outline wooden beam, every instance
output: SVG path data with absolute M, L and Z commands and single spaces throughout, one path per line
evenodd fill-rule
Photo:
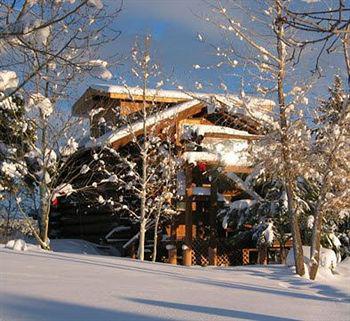
M 251 173 L 253 170 L 253 168 L 249 166 L 243 166 L 230 165 L 226 166 L 222 166 L 222 168 L 223 172 L 228 173 L 232 172 L 235 173 Z M 209 166 L 219 166 L 220 164 L 219 162 L 209 161 L 203 160 L 201 161 Z M 196 161 L 200 161 L 202 160 L 198 160 Z
M 228 139 L 233 139 L 250 140 L 257 140 L 262 138 L 264 136 L 260 135 L 240 135 L 236 134 L 220 133 L 205 133 L 204 136 L 205 138 L 209 138 Z
M 121 100 L 133 102 L 140 102 L 145 101 L 149 103 L 171 103 L 175 104 L 191 100 L 191 98 L 177 97 L 168 97 L 153 95 L 149 95 L 145 97 L 142 95 L 131 95 L 127 93 L 111 93 L 96 89 L 88 88 L 84 93 L 74 104 L 72 107 L 72 115 L 77 116 L 88 117 L 88 111 L 92 109 L 96 103 L 97 98 L 106 98 L 112 100 Z
M 143 102 L 125 101 L 120 101 L 120 115 L 123 116 L 127 116 L 131 114 L 142 110 L 143 106 Z M 148 103 L 146 103 L 146 108 L 153 106 L 152 104 Z
M 191 100 L 191 98 L 175 97 L 167 97 L 154 95 L 146 96 L 140 95 L 136 95 L 125 93 L 108 93 L 108 96 L 112 99 L 126 100 L 135 101 L 144 101 L 151 102 L 172 103 L 178 103 L 185 102 Z
M 191 125 L 195 124 L 202 125 L 214 125 L 213 123 L 205 118 L 201 117 L 202 118 L 186 119 L 182 120 L 179 124 L 180 126 L 187 125 Z
M 227 166 L 223 168 L 223 171 L 227 173 L 231 172 L 236 173 L 245 173 L 249 174 L 252 173 L 253 169 L 252 167 L 246 166 Z

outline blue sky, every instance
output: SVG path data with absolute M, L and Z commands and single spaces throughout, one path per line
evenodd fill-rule
M 230 92 L 239 92 L 241 84 L 241 78 L 245 78 L 245 92 L 255 94 L 249 86 L 249 77 L 241 67 L 236 68 L 234 76 L 230 70 L 203 69 L 195 70 L 192 66 L 196 64 L 203 66 L 211 65 L 219 60 L 214 54 L 213 48 L 209 44 L 220 44 L 221 38 L 217 29 L 199 17 L 208 13 L 208 6 L 204 0 L 124 0 L 123 9 L 113 27 L 121 31 L 121 36 L 104 51 L 118 52 L 124 57 L 128 56 L 136 37 L 141 37 L 148 33 L 152 35 L 152 45 L 154 52 L 153 57 L 161 66 L 166 76 L 173 70 L 172 79 L 188 90 L 194 90 L 196 81 L 203 83 L 205 91 L 216 92 L 220 91 L 220 83 L 224 81 Z M 324 92 L 329 80 L 328 76 L 335 72 L 343 72 L 339 69 L 340 59 L 338 55 L 323 58 L 323 65 L 336 65 L 332 72 L 318 81 L 320 85 L 317 93 Z M 127 61 L 123 61 L 123 65 L 112 69 L 116 78 L 108 83 L 118 83 L 118 77 L 124 78 L 133 85 L 128 76 L 130 66 Z M 310 66 L 305 65 L 305 67 L 299 67 L 300 78 L 309 75 Z M 297 7 L 302 5 L 315 8 L 318 4 L 308 4 L 300 0 L 293 0 Z M 197 37 L 198 32 L 205 36 L 206 43 L 200 42 Z M 108 0 L 109 5 L 115 6 L 120 0 Z M 321 5 L 328 4 L 335 0 L 322 0 Z M 245 0 L 254 8 L 255 0 Z M 315 56 L 315 51 L 307 53 L 311 59 Z M 171 88 L 171 84 L 166 84 L 166 88 Z
M 124 0 L 123 9 L 116 21 L 114 27 L 121 31 L 121 35 L 115 43 L 106 50 L 117 50 L 122 56 L 127 57 L 136 37 L 142 37 L 146 34 L 152 34 L 152 41 L 153 59 L 162 67 L 164 78 L 171 74 L 171 80 L 182 86 L 187 90 L 196 90 L 195 85 L 196 81 L 203 83 L 204 91 L 216 92 L 220 90 L 220 84 L 224 75 L 214 70 L 205 68 L 219 61 L 213 49 L 210 44 L 221 42 L 218 31 L 200 17 L 208 13 L 208 8 L 203 0 Z M 117 79 L 108 83 L 118 82 L 118 77 L 126 78 L 129 84 L 134 85 L 127 75 L 130 67 L 127 61 L 123 61 L 123 66 L 118 66 L 113 72 Z M 237 91 L 242 79 L 230 75 L 225 81 L 231 91 Z M 198 41 L 198 33 L 203 35 L 207 42 Z M 170 82 L 165 84 L 165 88 L 175 88 Z M 194 65 L 204 66 L 199 70 L 193 69 Z M 109 0 L 114 3 L 118 0 Z
M 213 60 L 211 49 L 197 39 L 197 32 L 205 33 L 212 35 L 216 31 L 208 29 L 208 24 L 195 15 L 205 11 L 205 6 L 202 0 L 125 0 L 123 9 L 118 18 L 115 25 L 122 33 L 115 45 L 123 56 L 128 55 L 136 37 L 141 37 L 148 33 L 152 35 L 152 48 L 154 51 L 153 57 L 158 64 L 162 67 L 164 74 L 168 74 L 174 71 L 173 79 L 187 88 L 194 89 L 193 84 L 202 78 L 208 78 L 209 74 L 208 72 L 203 76 L 193 70 L 193 64 L 210 64 Z M 123 74 L 130 67 L 126 64 L 125 68 L 117 68 L 116 74 Z

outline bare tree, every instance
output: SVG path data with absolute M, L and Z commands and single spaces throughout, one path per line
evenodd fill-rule
M 177 173 L 180 167 L 180 163 L 175 152 L 174 143 L 168 135 L 165 138 L 166 149 L 162 151 L 164 152 L 163 162 L 163 169 L 161 173 L 160 182 L 160 188 L 157 199 L 158 203 L 158 208 L 155 215 L 154 231 L 153 246 L 152 261 L 156 262 L 157 255 L 158 239 L 158 229 L 161 219 L 169 221 L 172 217 L 178 214 L 175 208 L 177 195 Z
M 334 199 L 338 199 L 333 193 L 340 181 L 346 181 L 350 170 L 343 167 L 343 160 L 348 158 L 346 143 L 349 123 L 350 104 L 349 99 L 349 90 L 342 92 L 338 87 L 338 92 L 330 92 L 334 95 L 327 104 L 321 102 L 315 121 L 316 125 L 321 126 L 316 132 L 323 134 L 318 136 L 317 153 L 312 149 L 312 155 L 317 154 L 319 158 L 317 164 L 320 189 L 314 212 L 314 220 L 310 256 L 311 261 L 309 271 L 310 279 L 316 279 L 320 258 L 321 237 L 324 214 L 330 203 L 334 203 L 326 196 L 332 194 Z M 302 35 L 297 38 L 300 57 L 305 47 L 320 44 L 319 52 L 315 62 L 315 70 L 321 73 L 320 59 L 322 55 L 331 54 L 338 51 L 343 56 L 345 68 L 347 72 L 348 90 L 350 88 L 350 7 L 344 0 L 338 0 L 336 5 L 332 8 L 325 4 L 317 11 L 309 10 L 295 11 L 287 9 L 286 14 L 286 23 L 294 29 L 303 31 L 308 37 Z M 336 208 L 341 212 L 341 205 L 347 198 L 347 193 L 345 185 L 343 185 L 342 197 Z M 323 107 L 328 106 L 328 110 Z
M 262 148 L 255 151 L 257 161 L 261 163 L 274 178 L 282 178 L 287 195 L 288 207 L 293 238 L 293 245 L 297 274 L 304 275 L 303 257 L 298 214 L 300 206 L 296 190 L 298 178 L 303 177 L 309 178 L 322 176 L 319 199 L 314 210 L 315 218 L 311 255 L 310 277 L 314 278 L 319 263 L 320 237 L 322 222 L 322 207 L 325 203 L 325 195 L 334 189 L 335 182 L 332 178 L 335 168 L 339 168 L 339 150 L 344 150 L 342 143 L 348 122 L 349 103 L 346 97 L 342 100 L 342 107 L 338 111 L 337 122 L 333 123 L 339 134 L 330 139 L 323 155 L 322 168 L 317 174 L 314 170 L 312 127 L 308 118 L 312 114 L 317 114 L 316 110 L 309 107 L 307 95 L 312 90 L 316 75 L 320 75 L 323 71 L 320 64 L 320 58 L 323 54 L 338 51 L 343 54 L 347 72 L 349 77 L 349 10 L 345 1 L 339 0 L 338 6 L 331 10 L 324 3 L 324 10 L 310 11 L 305 3 L 298 12 L 290 9 L 288 1 L 276 0 L 248 3 L 242 1 L 215 1 L 211 8 L 215 15 L 206 19 L 220 29 L 227 44 L 226 48 L 217 48 L 217 56 L 225 58 L 224 62 L 236 70 L 241 65 L 247 76 L 250 85 L 263 95 L 275 95 L 278 105 L 277 122 L 270 127 L 270 133 L 261 140 L 258 145 L 269 146 L 269 150 Z M 318 72 L 314 74 L 308 79 L 300 79 L 300 72 L 305 73 L 306 62 L 308 58 L 303 51 L 308 46 L 319 50 L 319 55 L 310 60 Z M 239 75 L 240 71 L 233 74 Z
M 303 105 L 302 97 L 295 99 L 295 92 L 286 91 L 287 84 L 291 85 L 291 79 L 293 51 L 293 47 L 286 45 L 285 39 L 291 39 L 292 35 L 286 32 L 285 28 L 286 24 L 284 20 L 285 11 L 288 5 L 286 2 L 278 0 L 252 3 L 248 4 L 243 1 L 229 1 L 225 2 L 218 0 L 211 7 L 214 15 L 205 18 L 221 30 L 226 41 L 226 47 L 215 48 L 219 57 L 225 58 L 220 65 L 225 64 L 234 69 L 239 68 L 239 62 L 245 72 L 251 86 L 255 87 L 259 93 L 267 97 L 275 97 L 277 102 L 277 113 L 269 125 L 270 133 L 264 138 L 273 141 L 274 149 L 274 154 L 264 155 L 260 154 L 260 161 L 268 170 L 271 176 L 282 179 L 287 196 L 288 210 L 293 238 L 293 244 L 297 274 L 301 275 L 305 273 L 303 261 L 303 253 L 298 215 L 294 197 L 296 178 L 299 171 L 296 170 L 295 156 L 293 148 L 296 136 L 293 132 L 292 117 L 297 113 L 294 109 L 297 104 Z M 302 90 L 304 94 L 308 87 L 305 83 Z
M 38 241 L 43 248 L 49 249 L 48 234 L 48 226 L 51 201 L 57 193 L 68 192 L 69 184 L 58 189 L 54 182 L 59 174 L 62 159 L 77 150 L 79 144 L 70 135 L 82 125 L 76 126 L 80 121 L 66 116 L 65 109 L 61 107 L 63 102 L 82 78 L 87 75 L 108 79 L 112 78 L 112 74 L 107 68 L 107 62 L 100 59 L 100 51 L 103 46 L 119 36 L 119 32 L 112 30 L 110 26 L 120 9 L 105 8 L 101 0 L 89 0 L 76 3 L 72 1 L 24 1 L 20 6 L 16 6 L 15 1 L 11 7 L 5 2 L 0 3 L 0 9 L 3 13 L 0 26 L 2 47 L 0 79 L 3 100 L 21 93 L 25 101 L 26 115 L 27 121 L 35 124 L 36 140 L 30 143 L 30 148 L 22 158 L 7 159 L 14 164 L 25 164 L 16 179 L 30 181 L 32 192 L 36 194 L 39 201 L 40 235 L 35 235 Z M 22 214 L 27 216 L 26 210 L 21 207 L 19 198 L 18 205 Z
M 320 59 L 322 55 L 338 51 L 343 52 L 347 74 L 350 75 L 350 45 L 349 43 L 350 21 L 349 17 L 350 13 L 350 7 L 346 0 L 337 0 L 335 3 L 329 4 L 324 3 L 317 11 L 306 8 L 303 8 L 298 11 L 287 8 L 285 18 L 286 24 L 295 29 L 304 32 L 297 38 L 298 46 L 298 56 L 302 55 L 304 49 L 309 46 L 313 46 L 317 44 L 321 45 L 316 59 L 315 60 L 315 70 L 321 73 L 320 66 Z M 311 40 L 309 38 L 311 34 Z
M 176 117 L 176 112 L 164 118 L 163 113 L 169 106 L 157 103 L 157 96 L 163 84 L 161 77 L 160 67 L 151 58 L 151 36 L 146 36 L 142 41 L 136 40 L 131 53 L 131 73 L 138 87 L 130 87 L 125 84 L 123 90 L 130 96 L 130 111 L 125 104 L 123 113 L 114 110 L 116 122 L 109 127 L 110 132 L 105 135 L 114 135 L 118 137 L 129 137 L 130 142 L 127 146 L 114 150 L 113 143 L 106 146 L 115 156 L 115 164 L 119 168 L 118 175 L 114 175 L 114 184 L 118 192 L 112 201 L 115 209 L 119 215 L 127 215 L 135 222 L 139 223 L 139 233 L 123 246 L 126 247 L 138 239 L 139 243 L 138 250 L 138 259 L 144 260 L 146 232 L 153 227 L 155 232 L 154 239 L 153 259 L 156 259 L 156 243 L 159 222 L 163 214 L 171 212 L 171 202 L 175 196 L 174 189 L 175 167 L 179 165 L 175 155 L 175 149 L 173 140 L 175 127 L 171 125 L 170 119 Z M 94 112 L 94 121 L 101 124 L 105 122 L 109 112 L 114 112 L 107 108 L 102 108 Z M 156 90 L 149 89 L 151 83 L 155 83 Z M 112 175 L 118 169 L 114 169 Z
M 8 96 L 12 95 L 21 89 L 28 90 L 28 83 L 36 76 L 45 74 L 46 80 L 51 82 L 55 79 L 56 90 L 61 90 L 67 87 L 67 80 L 77 79 L 77 74 L 82 74 L 87 71 L 100 74 L 105 78 L 111 77 L 106 68 L 107 62 L 96 58 L 96 54 L 103 45 L 119 36 L 120 32 L 112 29 L 111 25 L 121 9 L 121 1 L 119 8 L 105 8 L 101 0 L 67 1 L 52 0 L 46 1 L 32 1 L 26 0 L 19 4 L 15 2 L 9 4 L 5 1 L 0 2 L 1 18 L 0 22 L 1 60 L 0 67 L 2 71 L 8 70 L 19 73 L 11 76 L 13 85 L 7 91 Z M 46 91 L 52 91 L 52 88 L 47 88 Z

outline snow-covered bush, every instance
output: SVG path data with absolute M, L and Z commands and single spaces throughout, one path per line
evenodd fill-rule
M 18 219 L 12 218 L 8 219 L 0 218 L 0 240 L 3 240 L 15 238 L 24 238 L 27 236 L 33 236 L 33 229 L 38 231 L 37 224 L 32 218 L 24 219 Z
M 6 243 L 5 248 L 11 249 L 15 251 L 27 251 L 27 245 L 25 241 L 21 239 L 14 239 L 16 240 L 11 240 Z
M 320 255 L 320 266 L 324 268 L 334 271 L 338 263 L 338 259 L 335 252 L 331 249 L 321 248 Z M 310 246 L 303 246 L 304 258 L 304 262 L 308 267 L 310 264 Z M 295 265 L 294 260 L 294 256 L 293 249 L 291 249 L 288 254 L 286 262 L 287 267 L 288 266 L 293 266 Z

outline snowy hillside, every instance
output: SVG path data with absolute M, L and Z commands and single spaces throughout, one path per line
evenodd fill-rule
M 189 268 L 156 263 L 134 261 L 129 259 L 103 256 L 62 252 L 48 253 L 32 248 L 24 252 L 18 252 L 6 249 L 2 246 L 0 250 L 1 281 L 0 294 L 0 321 L 48 321 L 104 321 L 119 320 L 123 321 L 200 320 L 253 320 L 260 321 L 325 320 L 347 320 L 349 316 L 350 303 L 349 261 L 339 267 L 340 274 L 327 281 L 312 282 L 293 275 L 288 267 L 280 266 L 249 266 L 229 268 L 199 267 Z

